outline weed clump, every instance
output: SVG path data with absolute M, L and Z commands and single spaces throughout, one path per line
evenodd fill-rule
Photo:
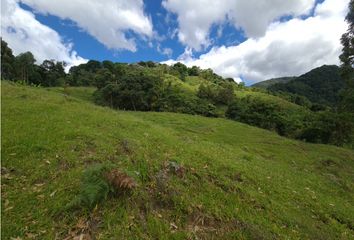
M 126 192 L 131 190 L 137 186 L 137 185 L 134 179 L 125 173 L 115 168 L 111 165 L 97 164 L 85 170 L 82 177 L 80 189 L 79 193 L 66 207 L 66 209 L 70 209 L 74 208 L 85 207 L 92 209 L 100 202 L 107 199 L 110 193 L 115 193 L 117 194 Z

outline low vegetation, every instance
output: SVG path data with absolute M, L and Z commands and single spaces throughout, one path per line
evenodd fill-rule
M 349 29 L 342 37 L 343 51 L 341 57 L 342 67 L 324 66 L 284 83 L 272 84 L 268 90 L 248 87 L 217 75 L 210 69 L 204 70 L 194 66 L 190 68 L 180 63 L 170 66 L 149 61 L 132 64 L 91 61 L 71 68 L 67 74 L 64 70 L 66 64 L 47 59 L 39 66 L 30 52 L 14 56 L 5 41 L 1 40 L 2 114 L 1 165 L 1 239 L 248 239 L 339 239 L 354 240 L 354 200 L 353 93 L 353 47 L 354 1 L 350 0 L 348 17 Z
M 281 137 L 274 133 L 230 120 L 172 113 L 118 111 L 94 105 L 83 94 L 84 90 L 71 87 L 68 97 L 58 90 L 24 86 L 10 82 L 2 82 L 2 238 L 41 239 L 94 239 L 288 239 L 352 239 L 354 235 L 353 223 L 354 208 L 352 202 L 354 197 L 352 177 L 354 173 L 354 154 L 352 150 L 325 145 L 310 144 Z M 102 171 L 102 166 L 110 166 L 129 177 L 137 184 L 129 193 L 121 194 L 111 191 L 107 193 L 107 182 Z M 104 181 L 100 194 L 86 194 L 86 186 L 97 182 Z M 77 207 L 67 210 L 66 206 L 77 198 L 82 199 Z

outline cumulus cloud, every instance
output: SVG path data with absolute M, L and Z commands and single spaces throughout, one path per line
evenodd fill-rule
M 179 40 L 184 44 L 197 50 L 201 50 L 201 47 L 209 45 L 209 38 L 208 40 L 209 29 L 213 23 L 221 23 L 225 17 L 226 9 L 226 3 L 228 0 L 211 1 L 195 0 L 191 1 L 187 0 L 167 0 L 162 3 L 165 8 L 169 11 L 177 14 L 178 21 L 179 25 L 178 36 Z
M 216 47 L 212 48 L 208 53 L 202 55 L 198 58 L 193 58 L 185 53 L 179 60 L 190 66 L 196 65 L 205 68 L 211 68 L 219 74 L 225 77 L 231 77 L 238 81 L 245 79 L 248 84 L 275 77 L 299 75 L 319 66 L 326 64 L 339 64 L 338 56 L 341 50 L 340 37 L 347 30 L 347 25 L 344 20 L 349 0 L 326 0 L 322 3 L 317 5 L 315 10 L 314 16 L 306 19 L 296 18 L 285 22 L 275 21 L 267 27 L 265 35 L 259 38 L 250 38 L 238 45 L 228 47 L 224 46 Z M 173 63 L 176 61 L 171 60 L 166 63 Z M 186 54 L 187 58 L 182 57 Z
M 198 51 L 210 45 L 209 35 L 211 26 L 215 25 L 219 25 L 226 21 L 232 24 L 237 28 L 241 28 L 246 33 L 247 37 L 260 37 L 264 35 L 269 24 L 273 21 L 283 16 L 289 15 L 294 16 L 299 16 L 304 14 L 308 14 L 314 5 L 315 0 L 237 0 L 192 0 L 164 0 L 162 4 L 169 11 L 176 14 L 179 25 L 178 36 L 181 43 Z
M 69 19 L 76 23 L 78 27 L 82 29 L 94 37 L 100 42 L 110 49 L 124 49 L 136 52 L 136 45 L 134 37 L 128 37 L 132 32 L 144 38 L 153 36 L 153 28 L 150 18 L 144 14 L 144 5 L 142 0 L 106 0 L 102 1 L 88 0 L 62 0 L 58 1 L 38 0 L 21 0 L 21 2 L 26 4 L 42 14 L 51 14 L 59 17 L 63 19 Z
M 38 63 L 40 63 L 46 59 L 54 59 L 60 61 L 65 61 L 70 66 L 77 65 L 88 61 L 79 56 L 76 52 L 72 50 L 72 44 L 69 43 L 65 44 L 57 32 L 50 28 L 42 24 L 36 20 L 34 15 L 30 12 L 22 9 L 15 0 L 1 0 L 1 36 L 10 46 L 16 55 L 24 52 L 31 51 L 34 55 Z
M 157 51 L 161 54 L 166 56 L 170 58 L 172 56 L 173 52 L 174 51 L 170 48 L 164 47 L 166 48 L 160 46 L 162 45 L 158 44 L 157 46 Z

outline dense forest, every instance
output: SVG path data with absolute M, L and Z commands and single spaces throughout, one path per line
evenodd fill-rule
M 332 66 L 326 66 L 326 65 L 319 68 L 313 69 L 313 70 L 294 79 L 288 82 L 281 82 L 270 85 L 267 89 L 273 92 L 284 92 L 293 94 L 297 94 L 305 97 L 311 101 L 311 102 L 325 105 L 334 106 L 338 105 L 340 101 L 340 94 L 344 87 L 344 82 L 340 74 L 340 68 L 334 65 Z

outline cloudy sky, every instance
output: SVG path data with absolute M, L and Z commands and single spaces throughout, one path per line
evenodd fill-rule
M 7 42 L 16 55 L 22 52 L 31 51 L 39 63 L 45 59 L 53 59 L 67 62 L 71 65 L 77 65 L 90 59 L 120 62 L 152 61 L 171 63 L 180 61 L 190 66 L 196 65 L 205 68 L 211 68 L 220 75 L 233 78 L 237 81 L 244 81 L 248 84 L 275 77 L 299 75 L 324 64 L 339 64 L 338 56 L 341 50 L 340 37 L 348 29 L 344 20 L 349 0 L 171 0 L 58 0 L 54 1 L 42 0 L 1 0 L 1 37 Z

